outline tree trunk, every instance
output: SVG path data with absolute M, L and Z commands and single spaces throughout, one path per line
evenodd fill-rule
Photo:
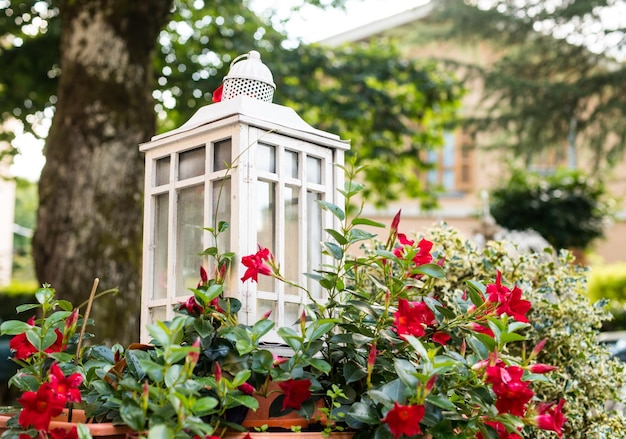
M 46 145 L 46 163 L 39 182 L 40 201 L 33 247 L 37 276 L 40 282 L 49 284 L 57 290 L 57 295 L 78 305 L 87 299 L 94 279 L 100 278 L 100 290 L 119 287 L 119 295 L 101 297 L 95 302 L 91 315 L 97 324 L 92 329 L 99 341 L 131 342 L 138 339 L 141 286 L 142 199 L 144 167 L 138 144 L 148 140 L 155 132 L 155 116 L 152 96 L 153 74 L 151 61 L 158 34 L 167 21 L 172 0 L 129 1 L 125 0 L 64 0 L 60 7 L 62 23 L 61 50 L 61 75 L 58 88 L 56 110 Z

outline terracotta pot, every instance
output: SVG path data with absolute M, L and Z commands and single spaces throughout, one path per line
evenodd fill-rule
M 321 432 L 266 432 L 262 433 L 256 432 L 251 432 L 247 433 L 228 433 L 224 435 L 223 439 L 262 439 L 266 438 L 287 439 L 311 439 L 324 438 L 323 433 Z M 340 433 L 336 432 L 337 433 L 331 433 L 329 437 L 335 439 L 351 439 L 355 433 L 344 432 Z M 248 438 L 247 435 L 251 435 Z
M 112 423 L 88 423 L 83 410 L 74 409 L 72 413 L 72 421 L 68 423 L 68 414 L 66 410 L 59 416 L 53 418 L 49 426 L 49 430 L 60 428 L 64 429 L 68 431 L 74 426 L 80 423 L 85 424 L 90 430 L 92 437 L 115 439 L 126 439 L 134 431 L 126 426 L 113 425 Z M 0 414 L 0 434 L 8 429 L 6 425 L 7 421 L 15 415 L 9 414 Z
M 325 414 L 317 410 L 324 407 L 324 403 L 323 399 L 316 401 L 316 408 L 311 421 L 306 420 L 295 411 L 292 411 L 280 417 L 269 417 L 271 403 L 281 394 L 280 389 L 277 383 L 271 382 L 268 387 L 268 397 L 256 396 L 260 407 L 255 411 L 249 410 L 244 420 L 241 425 L 249 430 L 253 430 L 265 426 L 269 427 L 282 428 L 289 430 L 293 427 L 306 428 L 311 422 L 324 422 L 326 418 Z

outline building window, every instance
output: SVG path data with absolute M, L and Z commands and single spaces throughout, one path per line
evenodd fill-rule
M 433 188 L 439 188 L 447 194 L 452 194 L 462 192 L 467 192 L 472 190 L 474 181 L 474 146 L 473 137 L 466 130 L 458 130 L 455 132 L 448 132 L 444 134 L 444 144 L 440 149 L 428 151 L 426 158 L 427 162 L 433 166 L 426 174 L 426 182 L 428 187 Z

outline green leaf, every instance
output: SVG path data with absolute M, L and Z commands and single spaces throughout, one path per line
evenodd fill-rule
M 376 237 L 378 235 L 359 229 L 354 229 L 350 230 L 348 237 L 349 237 L 349 242 L 352 243 L 365 240 L 370 240 Z
M 165 424 L 156 424 L 155 426 L 151 427 L 148 433 L 148 439 L 154 439 L 173 438 L 175 437 L 175 433 L 173 429 L 169 426 Z
M 413 270 L 414 272 L 432 277 L 432 278 L 441 279 L 445 278 L 445 270 L 440 266 L 436 264 L 422 264 L 417 269 Z
M 16 335 L 21 334 L 32 328 L 32 326 L 23 321 L 13 320 L 3 322 L 0 326 L 0 335 Z
M 353 361 L 349 361 L 344 365 L 343 370 L 343 376 L 347 383 L 356 382 L 366 377 L 367 373 L 366 369 L 362 366 L 358 364 Z
M 385 224 L 371 220 L 370 219 L 357 217 L 358 218 L 354 218 L 351 222 L 352 225 L 366 225 L 374 227 L 383 228 L 385 228 Z
M 146 419 L 142 410 L 139 405 L 137 401 L 130 399 L 124 401 L 120 408 L 120 415 L 125 424 L 134 430 L 138 431 L 142 431 L 145 427 L 146 423 Z M 172 433 L 172 435 L 167 435 L 159 436 L 160 438 L 169 437 L 174 437 Z
M 264 335 L 271 330 L 274 326 L 274 322 L 269 319 L 263 319 L 265 320 L 260 320 L 256 322 L 252 328 L 252 335 L 257 341 Z
M 244 383 L 249 379 L 251 375 L 251 371 L 246 369 L 247 370 L 242 370 L 238 372 L 232 381 L 233 386 L 238 387 L 242 385 Z
M 17 313 L 21 313 L 35 308 L 39 308 L 41 306 L 38 304 L 24 304 L 16 307 L 16 311 Z
M 415 374 L 417 373 L 415 367 L 407 360 L 399 358 L 394 359 L 394 367 L 398 377 L 401 382 L 410 388 L 415 388 L 419 385 L 419 381 Z
M 343 252 L 340 246 L 334 243 L 330 242 L 324 242 L 323 244 L 324 246 L 332 257 L 337 260 L 341 260 L 343 256 Z
M 316 201 L 324 210 L 328 210 L 329 211 L 336 217 L 340 220 L 343 221 L 345 218 L 345 214 L 343 210 L 339 207 L 329 202 L 321 200 L 316 200 Z
M 229 227 L 229 223 L 225 221 L 219 221 L 218 226 L 218 233 L 221 233 L 226 231 Z
M 329 363 L 322 359 L 312 358 L 309 360 L 309 364 L 314 368 L 324 373 L 329 373 L 331 369 L 331 367 Z
M 432 393 L 427 396 L 427 401 L 445 410 L 456 411 L 456 406 L 446 397 L 442 395 Z
M 167 387 L 173 387 L 180 382 L 183 369 L 183 365 L 175 364 L 169 367 L 165 375 L 165 383 Z
M 484 359 L 488 357 L 490 350 L 480 339 L 484 339 L 486 337 L 491 339 L 491 344 L 495 345 L 495 340 L 492 339 L 484 334 L 475 333 L 471 336 L 467 338 L 467 343 L 472 350 L 481 358 Z M 485 337 L 479 337 L 479 335 Z M 485 339 L 486 343 L 488 341 Z
M 358 402 L 353 404 L 347 414 L 347 417 L 351 418 L 360 422 L 371 425 L 377 425 L 380 421 L 379 414 L 374 408 L 367 404 L 360 402 Z
M 518 341 L 523 341 L 527 338 L 523 335 L 515 333 L 505 332 L 507 333 L 502 333 L 499 338 L 499 342 L 504 343 L 506 343 Z
M 167 328 L 161 321 L 156 323 L 147 325 L 147 329 L 151 337 L 157 341 L 160 346 L 164 346 L 169 344 L 169 336 Z
M 325 229 L 326 232 L 330 235 L 336 240 L 338 244 L 343 245 L 347 244 L 348 240 L 339 232 L 333 229 Z
M 317 320 L 307 327 L 306 331 L 307 341 L 311 342 L 317 340 L 330 331 L 335 327 L 337 321 L 333 319 L 324 319 L 322 320 Z

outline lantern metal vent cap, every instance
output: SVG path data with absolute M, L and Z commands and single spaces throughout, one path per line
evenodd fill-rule
M 245 54 L 241 55 L 235 58 L 231 63 L 229 72 L 224 78 L 222 100 L 231 99 L 240 95 L 244 95 L 264 101 L 268 102 L 272 101 L 274 91 L 276 87 L 274 83 L 272 74 L 268 67 L 261 62 L 260 52 L 253 50 Z

